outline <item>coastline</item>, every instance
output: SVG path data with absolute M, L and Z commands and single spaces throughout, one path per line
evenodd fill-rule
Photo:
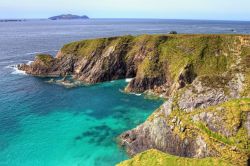
M 243 114 L 247 118 L 249 115 L 249 100 L 243 100 L 250 97 L 248 89 L 249 83 L 248 49 L 250 46 L 250 35 L 181 35 L 145 35 L 136 37 L 128 36 L 80 41 L 65 45 L 61 50 L 55 59 L 48 55 L 39 55 L 35 62 L 29 65 L 19 66 L 19 69 L 24 70 L 30 74 L 36 76 L 55 74 L 62 77 L 66 73 L 72 73 L 75 79 L 89 83 L 94 83 L 114 80 L 120 78 L 133 78 L 125 89 L 126 92 L 135 93 L 149 91 L 161 95 L 169 99 L 149 117 L 147 121 L 136 128 L 126 132 L 120 136 L 122 146 L 124 146 L 129 154 L 134 155 L 149 149 L 154 148 L 174 155 L 183 157 L 202 158 L 219 156 L 222 158 L 231 158 L 228 156 L 235 156 L 229 160 L 232 163 L 238 163 L 242 165 L 247 162 L 249 153 L 244 151 L 249 150 L 247 146 L 248 142 L 247 127 L 238 126 L 239 124 L 246 123 L 248 119 L 239 117 L 238 121 L 234 121 L 234 117 Z M 237 105 L 235 112 L 231 117 L 226 116 L 229 110 L 233 105 Z M 52 66 L 64 64 L 65 68 L 54 70 Z M 221 121 L 220 116 L 227 120 L 225 123 L 218 125 L 215 121 Z M 84 45 L 88 45 L 81 52 L 75 49 Z M 231 144 L 228 142 L 232 136 L 236 141 Z M 241 103 L 245 109 L 241 110 L 237 103 Z M 234 122 L 232 128 L 228 127 L 230 121 Z M 92 57 L 88 57 L 92 52 L 96 53 Z M 183 118 L 190 115 L 191 120 Z M 92 61 L 99 63 L 96 67 Z M 134 48 L 128 44 L 133 42 Z M 123 60 L 123 55 L 127 58 L 125 62 Z M 117 71 L 117 65 L 122 69 Z M 187 54 L 192 57 L 186 59 Z M 228 152 L 224 152 L 224 145 Z M 74 69 L 70 68 L 74 63 Z M 167 59 L 161 60 L 162 56 Z M 162 52 L 156 50 L 161 48 Z M 167 70 L 160 67 L 165 66 Z M 108 67 L 103 69 L 100 66 Z M 136 69 L 130 67 L 134 65 Z

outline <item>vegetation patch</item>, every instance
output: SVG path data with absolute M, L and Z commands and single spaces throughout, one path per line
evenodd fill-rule
M 42 62 L 47 66 L 49 66 L 53 60 L 54 59 L 51 55 L 47 54 L 38 54 L 37 56 L 36 54 L 36 59 Z
M 132 159 L 122 162 L 116 166 L 189 166 L 193 165 L 198 166 L 209 166 L 213 165 L 220 166 L 228 166 L 232 165 L 228 162 L 222 159 L 218 158 L 207 158 L 201 159 L 187 158 L 179 157 L 164 153 L 157 150 L 152 149 L 147 151 L 146 151 L 139 154 L 132 158 Z

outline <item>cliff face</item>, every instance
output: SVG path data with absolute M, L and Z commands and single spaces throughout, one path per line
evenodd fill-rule
M 163 105 L 149 117 L 147 121 L 136 128 L 121 134 L 119 143 L 124 146 L 130 155 L 134 155 L 148 149 L 157 149 L 177 156 L 203 158 L 208 157 L 220 157 L 228 160 L 233 164 L 245 165 L 249 157 L 250 109 L 250 36 L 238 35 L 144 35 L 136 37 L 130 36 L 107 38 L 81 41 L 68 44 L 63 47 L 55 58 L 48 55 L 38 55 L 34 63 L 30 65 L 19 65 L 19 69 L 36 76 L 58 76 L 72 75 L 74 79 L 87 83 L 94 83 L 125 78 L 133 78 L 126 88 L 126 92 L 145 92 L 159 95 L 167 99 Z

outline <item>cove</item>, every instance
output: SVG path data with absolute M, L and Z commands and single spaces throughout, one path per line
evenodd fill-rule
M 65 166 L 107 166 L 114 165 L 128 158 L 125 152 L 116 144 L 116 137 L 123 132 L 134 127 L 142 122 L 157 108 L 164 102 L 161 100 L 152 100 L 146 99 L 144 95 L 138 96 L 130 94 L 125 94 L 120 91 L 127 85 L 126 80 L 121 80 L 103 83 L 91 86 L 72 88 L 68 89 L 57 85 L 45 83 L 44 79 L 35 78 L 24 75 L 24 79 L 27 84 L 22 86 L 27 86 L 21 90 L 13 89 L 15 95 L 8 95 L 3 98 L 2 108 L 9 112 L 6 119 L 2 114 L 0 124 L 2 126 L 7 126 L 0 129 L 0 165 L 17 166 L 21 165 L 30 166 L 52 166 L 56 165 Z M 27 83 L 32 82 L 31 86 Z M 14 76 L 18 78 L 23 76 Z

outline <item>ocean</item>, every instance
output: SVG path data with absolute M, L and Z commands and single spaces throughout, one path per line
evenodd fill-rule
M 102 83 L 89 86 L 81 86 L 73 88 L 69 88 L 59 85 L 48 83 L 46 78 L 36 78 L 28 75 L 16 69 L 15 65 L 21 63 L 31 63 L 36 53 L 48 53 L 54 55 L 66 43 L 78 40 L 93 38 L 127 35 L 154 34 L 162 34 L 171 31 L 176 31 L 179 33 L 187 33 L 250 34 L 250 22 L 185 20 L 128 19 L 89 19 L 91 20 L 61 21 L 39 20 L 29 20 L 22 22 L 0 22 L 0 135 L 0 166 L 42 166 L 110 166 L 129 158 L 121 147 L 117 146 L 117 136 L 127 130 L 135 127 L 146 120 L 149 115 L 163 103 L 163 100 L 148 99 L 147 97 L 141 94 L 126 94 L 121 91 L 129 83 L 125 80 L 120 80 Z

